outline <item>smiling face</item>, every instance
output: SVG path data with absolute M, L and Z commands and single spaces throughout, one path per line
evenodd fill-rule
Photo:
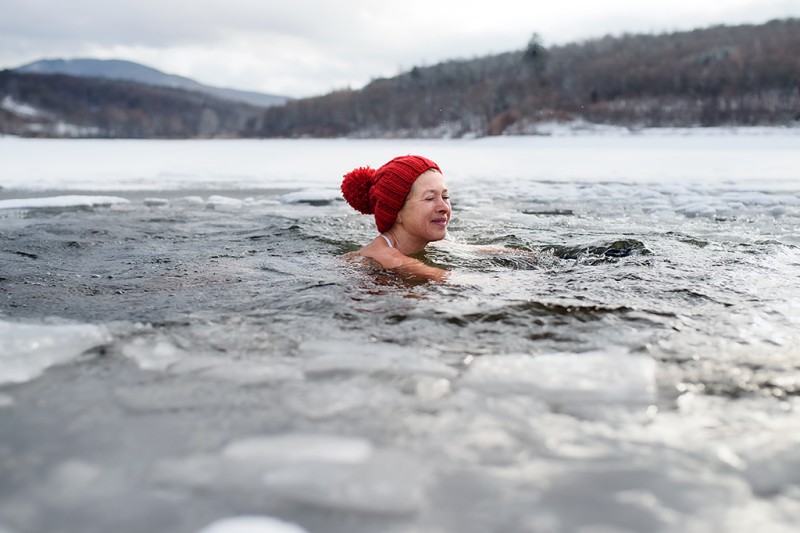
M 451 214 L 451 209 L 448 190 L 443 175 L 438 171 L 431 169 L 420 175 L 415 181 L 411 189 L 391 231 L 399 243 L 407 244 L 409 248 L 418 248 L 407 253 L 413 253 L 422 249 L 427 243 L 440 240 L 445 237 Z

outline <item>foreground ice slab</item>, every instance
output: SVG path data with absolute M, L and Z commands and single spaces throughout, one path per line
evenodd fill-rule
M 55 324 L 19 323 L 0 320 L 0 385 L 27 382 L 37 377 L 47 368 L 74 360 L 90 350 L 111 343 L 111 335 L 105 327 L 88 324 Z
M 230 444 L 223 450 L 222 455 L 227 459 L 253 462 L 259 464 L 290 463 L 306 461 L 353 464 L 365 461 L 373 452 L 371 443 L 362 439 L 327 436 L 296 434 L 274 436 L 254 437 L 237 441 Z
M 592 352 L 580 354 L 550 354 L 534 357 L 523 355 L 482 356 L 473 362 L 469 371 L 461 381 L 462 385 L 490 392 L 503 392 L 534 395 L 549 401 L 563 404 L 588 403 L 606 403 L 647 404 L 655 400 L 655 362 L 648 357 L 630 355 L 624 352 Z
M 410 453 L 392 449 L 374 448 L 371 442 L 364 439 L 332 435 L 284 434 L 251 437 L 232 442 L 216 454 L 203 454 L 185 458 L 162 461 L 154 470 L 154 480 L 161 484 L 247 492 L 262 491 L 268 495 L 318 508 L 376 514 L 401 515 L 415 512 L 419 507 L 423 485 L 424 471 L 420 461 Z

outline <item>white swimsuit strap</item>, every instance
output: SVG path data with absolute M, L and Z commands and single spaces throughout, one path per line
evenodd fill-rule
M 387 244 L 390 248 L 393 248 L 393 245 L 391 241 L 386 235 L 382 234 L 379 236 L 383 237 Z

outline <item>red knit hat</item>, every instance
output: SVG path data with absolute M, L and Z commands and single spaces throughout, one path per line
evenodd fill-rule
M 376 170 L 369 167 L 360 167 L 344 175 L 341 190 L 346 201 L 358 211 L 364 214 L 374 214 L 378 230 L 382 233 L 388 231 L 394 224 L 398 213 L 402 208 L 414 182 L 421 174 L 431 169 L 441 171 L 436 163 L 424 157 L 415 155 L 408 155 L 395 158 Z

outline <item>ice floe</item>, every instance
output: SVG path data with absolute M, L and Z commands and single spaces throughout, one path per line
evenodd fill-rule
M 143 200 L 144 205 L 151 207 L 165 207 L 169 206 L 169 200 L 165 198 L 150 197 Z
M 239 199 L 225 196 L 217 195 L 212 195 L 207 199 L 206 203 L 206 207 L 215 209 L 222 208 L 240 208 L 244 205 L 244 201 Z
M 433 358 L 423 356 L 416 350 L 388 344 L 369 344 L 340 341 L 307 341 L 300 346 L 300 352 L 303 356 L 303 369 L 308 376 L 342 373 L 376 373 L 392 375 L 423 375 L 441 378 L 455 378 L 458 373 L 456 369 Z
M 374 450 L 372 444 L 367 440 L 356 438 L 325 435 L 301 434 L 284 434 L 282 435 L 258 436 L 237 440 L 227 445 L 221 452 L 222 458 L 238 461 L 244 461 L 261 466 L 305 462 L 325 462 L 341 464 L 355 464 L 363 462 L 371 456 Z
M 109 206 L 117 204 L 126 204 L 130 202 L 127 199 L 115 196 L 95 196 L 73 195 L 64 195 L 60 196 L 0 200 L 0 209 L 22 209 L 55 208 L 86 207 Z
M 483 356 L 476 358 L 463 378 L 459 381 L 459 385 L 497 393 L 531 394 L 552 402 L 562 404 L 624 403 L 635 405 L 647 405 L 655 400 L 655 362 L 649 357 L 632 355 L 625 352 L 608 351 L 576 354 L 568 353 L 555 353 L 536 356 L 520 355 Z
M 291 204 L 300 203 L 304 203 L 314 205 L 327 205 L 335 201 L 342 199 L 341 193 L 337 190 L 319 189 L 312 189 L 310 190 L 299 191 L 282 195 L 280 200 L 285 203 Z
M 26 382 L 39 376 L 43 371 L 52 366 L 66 363 L 79 358 L 89 350 L 109 344 L 113 338 L 105 326 L 88 324 L 58 324 L 0 321 L 0 385 Z
M 196 533 L 307 533 L 306 530 L 295 524 L 267 516 L 249 516 L 248 515 L 225 518 L 216 521 L 201 529 Z
M 258 490 L 276 497 L 328 509 L 338 509 L 381 514 L 406 514 L 418 509 L 426 475 L 419 460 L 407 452 L 375 447 L 370 441 L 360 438 L 318 434 L 282 434 L 255 436 L 231 442 L 217 454 L 208 454 L 161 461 L 154 470 L 154 479 L 162 484 L 196 487 L 226 486 L 231 490 Z
M 333 509 L 338 509 L 381 514 L 406 514 L 414 512 L 420 508 L 424 478 L 424 473 L 420 462 L 408 453 L 390 450 L 380 450 L 364 462 L 353 465 L 330 463 L 302 463 L 269 469 L 263 476 L 263 482 L 269 490 L 286 498 L 310 505 Z
M 119 348 L 121 355 L 134 361 L 143 370 L 167 372 L 171 374 L 190 374 L 204 378 L 221 380 L 246 385 L 270 383 L 282 381 L 303 379 L 303 370 L 296 365 L 271 359 L 267 360 L 247 360 L 233 359 L 217 354 L 211 348 L 201 349 L 181 346 L 176 340 L 163 335 L 139 335 L 121 341 Z
M 15 402 L 14 401 L 13 397 L 0 393 L 0 409 L 13 406 Z

